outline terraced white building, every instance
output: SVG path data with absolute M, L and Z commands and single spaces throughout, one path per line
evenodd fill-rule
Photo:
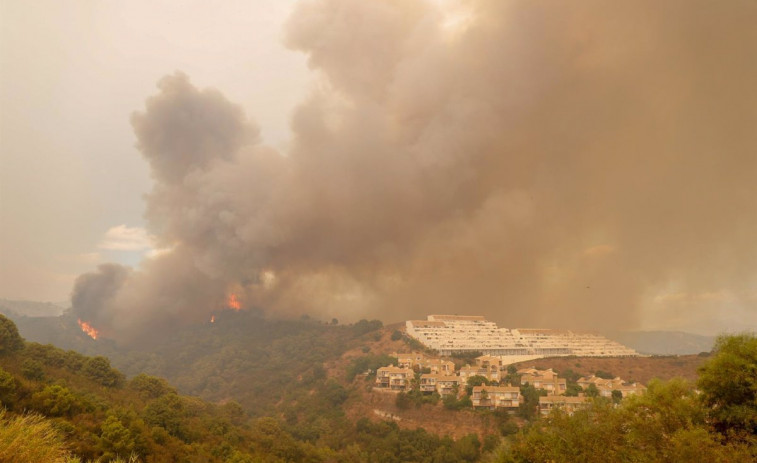
M 620 344 L 595 333 L 564 330 L 540 329 L 514 329 L 500 328 L 493 322 L 487 320 L 482 316 L 438 315 L 429 315 L 426 320 L 406 320 L 406 330 L 408 335 L 416 339 L 429 348 L 438 351 L 440 355 L 450 355 L 455 352 L 479 351 L 486 355 L 499 356 L 535 356 L 540 357 L 573 355 L 582 356 L 637 356 L 637 352 Z

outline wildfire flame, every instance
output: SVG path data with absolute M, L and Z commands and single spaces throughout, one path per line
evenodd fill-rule
M 235 294 L 231 294 L 228 296 L 227 303 L 227 307 L 238 311 L 239 310 L 241 309 L 241 304 L 237 298 Z
M 215 323 L 215 317 L 216 316 L 212 315 L 210 321 L 210 323 Z
M 78 318 L 77 322 L 84 333 L 85 333 L 93 339 L 95 340 L 97 339 L 99 334 L 98 330 L 91 326 L 89 323 L 85 322 Z

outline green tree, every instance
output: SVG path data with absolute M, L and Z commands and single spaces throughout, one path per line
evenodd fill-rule
M 24 342 L 20 335 L 16 326 L 13 322 L 4 315 L 0 313 L 0 355 L 4 355 L 21 350 L 24 346 Z
M 378 355 L 369 355 L 355 358 L 347 368 L 347 379 L 351 381 L 359 374 L 368 371 L 374 371 L 383 366 L 396 365 L 397 363 L 397 358 L 382 354 Z
M 401 410 L 405 410 L 409 408 L 412 402 L 409 396 L 404 392 L 399 392 L 396 396 L 395 400 L 395 404 L 397 408 Z
M 100 435 L 102 446 L 106 452 L 106 457 L 111 458 L 118 455 L 123 456 L 131 454 L 134 450 L 135 442 L 131 433 L 120 421 L 116 416 L 109 415 L 101 427 L 101 435 Z
M 742 334 L 730 336 L 721 336 L 717 338 L 713 351 L 715 355 L 699 369 L 698 387 L 701 391 L 701 400 L 707 408 L 715 426 L 721 433 L 745 433 L 757 436 L 757 337 L 753 334 Z
M 517 372 L 517 368 L 511 364 L 507 368 L 507 375 L 503 378 L 504 382 L 512 386 L 516 387 L 520 386 L 521 376 Z
M 172 435 L 181 438 L 185 438 L 184 417 L 185 408 L 181 398 L 177 395 L 172 393 L 164 395 L 150 403 L 146 408 L 144 413 L 145 421 L 148 425 L 161 427 Z
M 120 372 L 112 368 L 108 359 L 101 356 L 96 356 L 86 360 L 83 367 L 83 372 L 87 377 L 100 384 L 107 387 L 117 387 L 123 384 L 124 378 Z
M 457 440 L 453 448 L 453 452 L 459 461 L 474 462 L 478 460 L 480 456 L 481 444 L 476 434 L 469 434 Z
M 32 359 L 26 358 L 22 363 L 22 374 L 27 378 L 33 380 L 39 381 L 44 378 L 45 374 L 43 366 L 39 361 Z
M 622 393 L 620 390 L 612 390 L 612 399 L 613 403 L 617 404 L 621 402 L 622 398 L 623 398 Z
M 650 383 L 646 395 L 628 397 L 617 409 L 608 401 L 595 400 L 589 408 L 578 410 L 571 417 L 559 410 L 555 410 L 545 419 L 539 421 L 524 434 L 518 436 L 510 449 L 501 456 L 499 462 L 578 462 L 597 463 L 609 461 L 636 462 L 731 461 L 727 457 L 734 449 L 723 449 L 717 444 L 717 439 L 706 431 L 704 415 L 692 387 L 683 380 L 673 380 L 666 383 L 655 381 Z M 693 452 L 686 447 L 698 449 Z
M 449 410 L 459 410 L 466 407 L 472 407 L 472 403 L 468 395 L 463 396 L 462 398 L 458 400 L 459 386 L 455 385 L 453 388 L 453 392 L 444 397 L 442 402 L 445 408 Z
M 560 372 L 560 376 L 566 378 L 568 384 L 573 383 L 575 383 L 581 376 L 582 375 L 576 372 L 575 372 L 571 369 L 566 369 Z
M 151 376 L 142 373 L 132 378 L 128 385 L 129 388 L 138 391 L 144 398 L 157 398 L 163 395 L 177 392 L 164 379 Z
M 12 408 L 15 402 L 16 396 L 16 382 L 13 376 L 8 372 L 1 368 L 0 369 L 0 407 L 7 407 Z
M 566 392 L 563 394 L 566 396 L 570 396 L 574 397 L 578 396 L 579 393 L 583 392 L 583 391 L 582 387 L 575 383 L 568 383 L 566 388 Z
M 36 343 L 28 343 L 24 352 L 24 356 L 38 360 L 48 366 L 61 367 L 65 366 L 66 356 L 64 351 L 50 344 L 44 345 Z
M 271 455 L 281 460 L 268 460 L 271 461 L 279 461 L 296 462 L 305 460 L 305 456 L 300 445 L 287 433 L 282 429 L 277 421 L 274 418 L 266 417 L 258 420 L 253 424 L 252 435 L 256 446 L 264 455 Z
M 77 408 L 77 400 L 71 391 L 66 387 L 59 385 L 51 385 L 46 387 L 40 392 L 33 394 L 32 401 L 36 409 L 48 416 L 60 416 L 69 415 L 75 412 Z
M 540 391 L 535 389 L 533 385 L 529 384 L 521 385 L 521 394 L 524 398 L 522 403 L 519 406 L 518 415 L 525 419 L 532 419 L 536 417 L 537 409 L 539 402 L 539 396 L 546 395 L 546 391 Z
M 321 396 L 327 404 L 333 407 L 337 407 L 346 401 L 349 395 L 348 391 L 343 386 L 332 380 L 330 380 L 323 385 L 321 392 Z
M 586 396 L 594 398 L 599 396 L 599 391 L 596 385 L 592 383 L 587 386 L 587 387 L 585 391 Z
M 484 385 L 488 386 L 492 383 L 485 377 L 480 375 L 475 375 L 467 378 L 466 393 L 471 396 L 472 394 L 473 387 L 478 386 Z

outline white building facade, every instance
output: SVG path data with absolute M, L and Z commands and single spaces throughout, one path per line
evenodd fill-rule
M 406 330 L 408 335 L 416 339 L 429 348 L 437 351 L 440 355 L 447 356 L 457 352 L 466 352 L 479 351 L 486 355 L 506 357 L 511 356 L 528 356 L 542 357 L 574 355 L 579 356 L 637 356 L 637 352 L 620 344 L 595 333 L 564 330 L 538 329 L 514 329 L 500 328 L 493 322 L 487 320 L 482 316 L 438 315 L 429 315 L 426 320 L 406 320 Z

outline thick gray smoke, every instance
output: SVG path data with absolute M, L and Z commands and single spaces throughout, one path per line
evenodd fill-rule
M 175 319 L 203 320 L 223 305 L 227 294 L 236 293 L 245 306 L 287 315 L 311 312 L 348 319 L 379 317 L 390 322 L 440 312 L 483 314 L 508 326 L 605 328 L 637 326 L 642 307 L 658 295 L 688 298 L 689 317 L 706 317 L 713 305 L 698 305 L 697 298 L 723 297 L 757 319 L 757 246 L 757 27 L 757 3 L 750 1 L 647 1 L 617 2 L 465 1 L 451 18 L 432 5 L 417 1 L 318 0 L 301 2 L 287 25 L 287 45 L 308 55 L 310 66 L 322 76 L 321 86 L 292 115 L 294 138 L 290 151 L 281 154 L 261 143 L 256 125 L 216 90 L 197 90 L 182 73 L 163 78 L 145 110 L 132 117 L 139 148 L 151 165 L 156 187 L 147 199 L 148 228 L 169 251 L 148 260 L 132 272 L 112 265 L 80 277 L 74 290 L 74 310 L 116 334 Z

